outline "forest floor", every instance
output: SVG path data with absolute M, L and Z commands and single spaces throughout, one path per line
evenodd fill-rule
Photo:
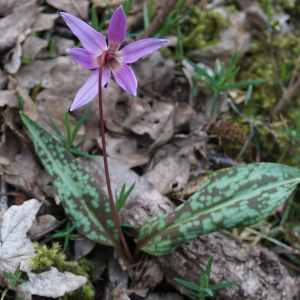
M 80 235 L 67 219 L 52 181 L 35 150 L 32 139 L 19 115 L 20 101 L 24 103 L 23 112 L 59 142 L 58 131 L 67 141 L 66 111 L 73 131 L 82 115 L 89 113 L 69 148 L 83 168 L 90 173 L 101 188 L 107 192 L 105 176 L 97 99 L 73 111 L 69 111 L 75 96 L 92 72 L 74 62 L 65 49 L 82 46 L 58 13 L 64 11 L 82 19 L 106 36 L 111 15 L 122 3 L 127 14 L 127 35 L 123 46 L 143 38 L 164 38 L 169 40 L 162 48 L 130 65 L 138 80 L 137 97 L 125 92 L 112 77 L 103 91 L 103 103 L 106 141 L 112 190 L 120 192 L 124 182 L 127 190 L 135 181 L 135 186 L 119 215 L 121 222 L 137 227 L 123 227 L 131 250 L 133 251 L 139 228 L 149 217 L 170 212 L 196 192 L 215 170 L 269 161 L 299 168 L 300 124 L 300 1 L 285 0 L 267 1 L 243 0 L 229 1 L 185 0 L 180 1 L 104 0 L 1 0 L 0 7 L 0 118 L 1 129 L 0 162 L 1 187 L 0 214 L 0 290 L 10 287 L 3 299 L 106 299 L 189 300 L 190 292 L 173 279 L 178 277 L 198 285 L 201 272 L 213 254 L 210 284 L 239 281 L 236 285 L 215 292 L 211 299 L 300 299 L 300 200 L 298 189 L 275 211 L 267 218 L 252 226 L 235 228 L 199 237 L 181 246 L 169 254 L 156 257 L 143 253 L 138 262 L 131 267 L 123 255 L 111 247 L 98 244 Z M 13 288 L 3 271 L 9 272 L 21 263 L 22 278 L 31 283 L 18 283 Z M 229 88 L 216 90 L 209 78 L 221 82 L 230 66 L 232 76 L 227 76 Z M 4 247 L 4 233 L 5 229 L 11 243 Z M 39 272 L 24 266 L 30 260 Z M 74 150 L 75 145 L 84 140 L 80 146 Z M 238 84 L 246 80 L 250 84 Z

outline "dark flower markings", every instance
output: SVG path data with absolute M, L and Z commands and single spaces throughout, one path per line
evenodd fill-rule
M 56 188 L 63 205 L 66 213 L 81 234 L 99 243 L 112 246 L 119 247 L 119 239 L 117 229 L 113 221 L 113 217 L 109 205 L 107 197 L 103 190 L 96 185 L 95 181 L 82 167 L 68 151 L 56 141 L 47 133 L 23 114 L 21 114 L 22 119 L 28 128 L 33 138 L 34 144 L 37 151 L 43 164 L 49 173 Z
M 157 216 L 149 219 L 141 229 L 140 235 L 138 241 L 139 247 L 144 251 L 149 253 L 166 254 L 172 251 L 181 244 L 191 239 L 201 235 L 231 227 L 248 226 L 256 223 L 266 217 L 280 205 L 292 192 L 294 188 L 299 181 L 300 171 L 293 168 L 271 164 L 255 164 L 247 166 L 221 170 L 212 174 L 202 187 L 185 203 L 178 207 L 173 211 L 162 216 Z M 278 176 L 274 176 L 274 169 L 279 168 L 283 172 L 278 172 Z

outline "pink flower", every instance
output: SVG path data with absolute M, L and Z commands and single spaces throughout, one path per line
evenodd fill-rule
M 84 22 L 76 17 L 67 13 L 62 12 L 61 15 L 64 20 L 72 31 L 80 41 L 84 49 L 78 48 L 67 49 L 73 60 L 82 66 L 91 69 L 96 69 L 81 88 L 78 92 L 70 108 L 71 111 L 84 105 L 91 101 L 97 95 L 99 91 L 98 83 L 99 79 L 99 69 L 101 56 L 105 53 L 105 59 L 103 67 L 102 80 L 102 87 L 106 85 L 109 79 L 111 70 L 116 81 L 124 90 L 136 96 L 137 90 L 137 79 L 131 68 L 127 64 L 132 63 L 144 56 L 152 53 L 164 45 L 168 40 L 151 38 L 141 40 L 125 46 L 122 50 L 118 51 L 126 36 L 126 16 L 121 5 L 113 14 L 108 30 L 108 48 L 104 36 Z

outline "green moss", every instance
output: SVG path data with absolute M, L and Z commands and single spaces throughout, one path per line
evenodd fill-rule
M 237 7 L 236 6 L 232 4 L 233 5 L 230 5 L 226 6 L 227 12 L 230 13 L 237 13 L 238 11 Z
M 55 267 L 61 272 L 69 271 L 72 268 L 77 267 L 78 263 L 76 262 L 70 262 L 66 261 L 66 256 L 60 251 L 61 247 L 59 243 L 54 243 L 50 249 L 45 245 L 39 245 L 36 241 L 33 245 L 36 252 L 36 256 L 32 257 L 29 263 L 29 265 L 34 272 L 39 273 L 47 271 L 51 267 Z
M 203 49 L 207 43 L 207 42 L 217 40 L 219 39 L 219 35 L 221 30 L 226 27 L 230 25 L 229 21 L 225 19 L 224 15 L 214 10 L 203 11 L 199 7 L 195 7 L 194 11 L 192 13 L 187 25 L 183 27 L 182 42 L 185 49 L 190 50 L 197 48 Z
M 95 299 L 95 290 L 91 282 L 89 281 L 77 290 L 66 294 L 62 297 L 61 296 L 61 300 L 91 300 Z
M 295 5 L 294 1 L 288 0 L 259 0 L 258 3 L 260 7 L 267 16 L 270 17 L 276 13 L 284 13 L 284 10 L 287 9 L 292 9 L 296 6 Z
M 273 108 L 282 95 L 282 91 L 277 79 L 281 78 L 281 61 L 284 56 L 287 72 L 291 73 L 297 58 L 297 53 L 300 43 L 300 39 L 297 34 L 274 33 L 265 32 L 259 35 L 258 34 L 258 39 L 252 43 L 252 47 L 243 60 L 241 70 L 238 76 L 238 81 L 248 80 L 252 80 L 260 78 L 271 78 L 275 79 L 264 83 L 255 85 L 253 94 L 252 95 L 254 102 L 259 103 L 251 113 L 252 115 L 261 114 L 262 110 Z M 287 86 L 290 78 L 288 75 L 283 81 L 283 85 Z
M 29 263 L 29 265 L 34 272 L 39 273 L 47 271 L 51 267 L 57 268 L 61 273 L 66 271 L 71 272 L 76 275 L 84 276 L 90 278 L 91 278 L 93 272 L 92 263 L 86 259 L 83 259 L 78 262 L 76 261 L 66 261 L 66 256 L 60 251 L 62 246 L 58 243 L 54 243 L 50 249 L 45 245 L 39 245 L 36 241 L 33 245 L 36 252 L 36 256 L 32 257 Z M 59 299 L 63 300 L 91 300 L 95 298 L 95 290 L 90 280 L 88 282 L 77 290 L 66 294 Z
M 172 56 L 172 52 L 169 48 L 165 47 L 163 47 L 158 50 L 162 53 L 163 57 L 167 58 Z

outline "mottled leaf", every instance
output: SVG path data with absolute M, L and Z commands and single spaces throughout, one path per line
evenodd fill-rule
M 66 214 L 81 234 L 90 239 L 101 244 L 117 247 L 119 247 L 119 241 L 118 232 L 116 227 L 108 198 L 104 192 L 96 183 L 95 179 L 91 177 L 67 150 L 55 140 L 45 131 L 28 117 L 24 113 L 20 112 L 21 118 L 31 134 L 35 148 L 44 166 L 50 175 L 61 200 Z
M 147 220 L 141 229 L 138 239 L 137 251 L 141 250 L 154 255 L 163 255 L 171 252 L 180 245 L 198 236 L 228 228 L 243 226 L 249 226 L 258 222 L 270 214 L 284 201 L 289 197 L 295 187 L 300 181 L 300 170 L 290 167 L 278 164 L 270 163 L 257 163 L 231 168 L 223 169 L 213 173 L 198 191 L 186 202 L 178 207 L 170 213 L 153 217 Z

